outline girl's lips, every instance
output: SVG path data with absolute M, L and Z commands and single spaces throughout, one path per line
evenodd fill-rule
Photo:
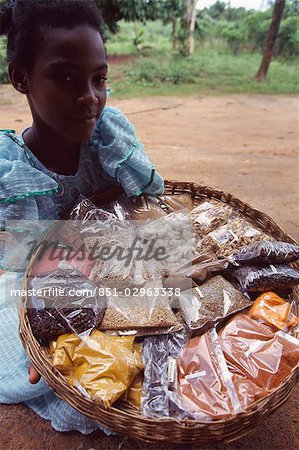
M 97 117 L 97 115 L 95 114 L 90 115 L 78 116 L 74 117 L 75 120 L 91 120 Z
M 87 116 L 73 117 L 73 118 L 75 121 L 83 124 L 92 124 L 97 121 L 97 115 L 85 115 Z

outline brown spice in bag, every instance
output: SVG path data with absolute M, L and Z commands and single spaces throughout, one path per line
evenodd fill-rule
M 169 301 L 167 297 L 142 295 L 128 296 L 119 294 L 117 297 L 110 296 L 108 299 L 108 306 L 100 326 L 100 330 L 129 330 L 143 328 L 160 327 L 164 328 L 178 325 L 177 320 L 169 305 Z
M 205 282 L 204 284 L 190 290 L 182 292 L 180 295 L 180 305 L 184 319 L 190 329 L 195 330 L 199 330 L 208 325 L 210 326 L 219 320 L 233 313 L 241 310 L 251 304 L 251 301 L 243 295 L 240 291 L 236 289 L 226 280 L 222 276 L 218 275 Z
M 235 215 L 230 218 L 225 225 L 220 226 L 209 233 L 199 241 L 198 246 L 201 251 L 214 250 L 218 257 L 227 257 L 237 250 L 244 246 L 255 242 L 273 240 L 271 237 L 261 230 L 256 227 L 239 215 Z

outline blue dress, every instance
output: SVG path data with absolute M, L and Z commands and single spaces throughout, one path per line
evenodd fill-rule
M 59 218 L 75 204 L 81 194 L 88 197 L 117 185 L 121 185 L 129 197 L 145 193 L 157 196 L 163 192 L 163 180 L 145 153 L 142 145 L 136 136 L 133 127 L 117 108 L 105 108 L 98 122 L 92 139 L 88 144 L 82 145 L 77 172 L 73 175 L 61 175 L 53 173 L 44 166 L 26 146 L 21 135 L 17 136 L 11 133 L 0 133 L 0 228 L 4 230 L 6 220 L 49 220 Z M 28 380 L 28 372 L 29 362 L 18 336 L 18 298 L 14 298 L 10 293 L 12 289 L 20 288 L 22 273 L 15 273 L 16 267 L 7 267 L 7 262 L 0 259 L 0 266 L 5 272 L 0 277 L 0 403 L 10 404 L 23 402 L 43 418 L 51 421 L 52 427 L 58 431 L 77 430 L 84 434 L 100 429 L 109 432 L 96 422 L 82 415 L 56 396 L 42 379 L 35 385 L 31 385 Z

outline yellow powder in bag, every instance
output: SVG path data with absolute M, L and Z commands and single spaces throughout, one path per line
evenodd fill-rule
M 72 361 L 74 354 L 76 348 L 80 342 L 80 338 L 74 334 L 70 333 L 59 336 L 56 340 L 51 342 L 49 347 L 52 358 L 53 364 L 62 374 L 68 375 L 70 370 L 72 369 L 73 365 Z
M 93 399 L 102 401 L 105 407 L 109 407 L 127 390 L 136 376 L 143 368 L 142 362 L 141 349 L 140 345 L 134 343 L 134 336 L 110 336 L 96 330 L 82 340 L 73 334 L 68 334 L 60 336 L 57 340 L 52 356 L 53 365 L 59 369 L 66 377 L 69 383 L 75 386 L 81 385 Z
M 143 370 L 135 377 L 132 383 L 128 389 L 123 395 L 120 400 L 121 400 L 128 403 L 140 412 L 141 406 L 142 388 L 143 384 L 144 376 Z

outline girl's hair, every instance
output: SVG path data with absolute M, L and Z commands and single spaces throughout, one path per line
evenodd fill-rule
M 24 70 L 30 71 L 33 69 L 42 39 L 42 28 L 72 28 L 79 25 L 87 25 L 97 30 L 103 38 L 102 27 L 102 16 L 94 0 L 11 0 L 0 7 L 0 35 L 7 35 L 7 61 L 14 63 Z

